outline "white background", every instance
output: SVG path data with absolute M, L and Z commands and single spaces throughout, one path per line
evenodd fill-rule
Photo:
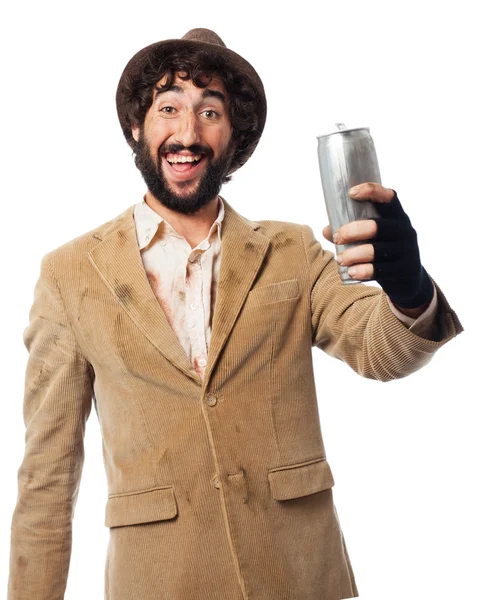
M 1 21 L 2 91 L 2 234 L 0 238 L 3 280 L 1 297 L 3 390 L 0 447 L 2 458 L 2 507 L 0 525 L 0 585 L 7 587 L 11 516 L 16 502 L 16 476 L 23 454 L 23 380 L 27 354 L 22 342 L 42 254 L 114 217 L 141 198 L 146 189 L 116 119 L 115 90 L 124 65 L 140 48 L 162 39 L 182 37 L 192 27 L 207 27 L 216 31 L 228 46 L 250 61 L 263 79 L 268 101 L 268 120 L 257 150 L 221 192 L 237 211 L 252 220 L 273 219 L 309 224 L 328 250 L 335 248 L 320 235 L 327 222 L 319 174 L 316 136 L 337 122 L 369 127 L 377 148 L 383 185 L 395 189 L 418 234 L 422 262 L 446 295 L 466 331 L 439 350 L 428 366 L 404 379 L 386 383 L 363 379 L 343 363 L 314 348 L 318 401 L 326 451 L 335 476 L 334 497 L 362 600 L 477 598 L 478 533 L 477 352 L 473 340 L 478 334 L 476 313 L 478 209 L 477 35 L 471 2 L 291 2 L 275 4 L 184 1 L 178 2 L 18 2 L 3 10 Z M 100 430 L 94 408 L 87 425 L 85 466 L 74 522 L 74 541 L 66 599 L 101 598 L 108 530 L 103 523 L 107 490 L 102 461 Z

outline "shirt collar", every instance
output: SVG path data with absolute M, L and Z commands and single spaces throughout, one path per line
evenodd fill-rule
M 138 244 L 140 249 L 146 247 L 154 236 L 160 224 L 164 222 L 165 232 L 167 235 L 171 235 L 182 238 L 167 221 L 152 209 L 146 202 L 144 195 L 143 199 L 136 204 L 134 210 L 134 217 Z M 218 231 L 218 238 L 221 243 L 221 229 L 225 211 L 222 197 L 218 195 L 219 203 L 219 209 L 217 218 L 213 223 L 208 234 L 207 239 L 211 237 L 216 230 Z

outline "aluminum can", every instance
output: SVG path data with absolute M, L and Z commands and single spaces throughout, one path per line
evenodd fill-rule
M 318 156 L 321 180 L 328 218 L 332 233 L 343 225 L 353 221 L 366 219 L 380 216 L 373 202 L 369 200 L 358 201 L 349 197 L 348 190 L 353 186 L 367 182 L 375 182 L 381 184 L 380 172 L 374 144 L 368 127 L 347 129 L 344 123 L 335 123 L 337 130 L 317 136 L 318 142 Z M 353 279 L 347 271 L 352 265 L 344 266 L 337 264 L 342 283 L 347 284 L 359 283 L 364 280 Z M 337 255 L 347 249 L 368 242 L 363 240 L 358 242 L 335 245 Z

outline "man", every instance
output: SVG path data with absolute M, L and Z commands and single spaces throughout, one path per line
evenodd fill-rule
M 129 61 L 118 84 L 117 105 L 121 126 L 148 188 L 143 199 L 112 220 L 44 255 L 24 341 L 29 351 L 25 387 L 26 448 L 18 476 L 19 496 L 13 517 L 8 600 L 57 600 L 64 597 L 70 560 L 72 520 L 78 494 L 84 456 L 83 439 L 92 399 L 100 422 L 108 487 L 104 520 L 111 533 L 105 568 L 105 598 L 112 600 L 280 600 L 335 600 L 359 595 L 332 495 L 334 481 L 322 440 L 311 355 L 313 345 L 344 361 L 360 375 L 384 381 L 406 376 L 427 363 L 436 351 L 464 329 L 440 289 L 421 266 L 414 232 L 394 191 L 368 181 L 361 185 L 358 200 L 370 197 L 384 210 L 380 219 L 350 223 L 339 230 L 340 241 L 369 241 L 343 253 L 343 265 L 355 265 L 357 279 L 377 278 L 383 288 L 342 285 L 333 253 L 323 249 L 309 226 L 276 221 L 253 222 L 240 215 L 218 193 L 231 174 L 249 159 L 260 138 L 267 115 L 263 85 L 254 69 L 209 29 L 193 29 L 180 40 L 167 40 L 144 48 Z M 322 232 L 332 240 L 328 226 Z

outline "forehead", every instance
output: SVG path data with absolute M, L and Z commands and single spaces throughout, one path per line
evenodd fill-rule
M 178 86 L 185 89 L 192 88 L 196 88 L 197 90 L 201 90 L 206 89 L 195 86 L 191 79 L 183 80 L 179 75 L 186 75 L 186 72 L 175 72 L 175 76 L 174 78 L 173 85 Z M 225 89 L 224 85 L 221 79 L 218 75 L 214 74 L 206 87 L 209 89 L 214 89 L 223 92 L 224 96 L 227 97 L 227 93 Z M 160 87 L 166 83 L 167 77 L 166 75 L 159 80 L 157 82 L 155 87 Z

